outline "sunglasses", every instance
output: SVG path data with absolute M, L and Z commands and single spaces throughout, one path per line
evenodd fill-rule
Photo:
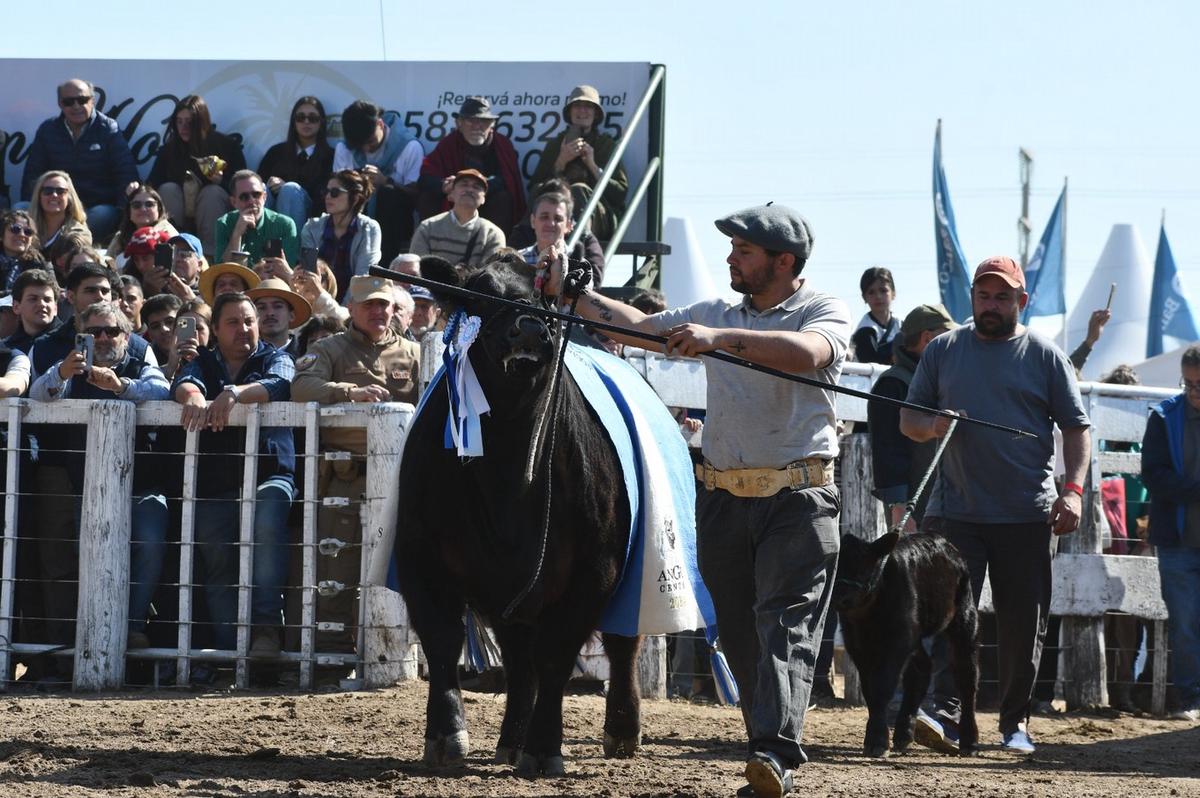
M 85 106 L 94 99 L 89 95 L 80 95 L 82 96 L 60 98 L 59 102 L 64 108 L 73 106 L 74 105 Z
M 42 196 L 63 196 L 67 195 L 69 190 L 65 187 L 49 186 L 43 186 L 40 192 Z
M 148 200 L 144 201 L 133 201 L 129 203 L 132 210 L 143 210 L 156 209 L 158 206 L 158 202 L 154 200 Z
M 252 192 L 243 192 L 237 195 L 240 202 L 247 202 L 253 199 L 260 199 L 264 196 L 265 192 L 261 191 L 256 191 Z
M 98 338 L 102 336 L 106 336 L 110 339 L 115 339 L 124 332 L 119 326 L 97 326 L 95 327 L 89 327 L 85 328 L 84 332 Z
M 325 196 L 331 197 L 336 199 L 344 194 L 350 194 L 354 192 L 339 186 L 335 186 L 333 187 L 327 187 L 322 190 L 322 194 Z
M 22 235 L 26 237 L 32 237 L 35 231 L 30 227 L 23 226 L 17 223 L 13 223 L 8 228 L 9 231 L 15 235 Z
M 319 123 L 322 119 L 321 115 L 314 113 L 305 113 L 301 112 L 296 114 L 294 117 L 294 121 L 302 123 Z

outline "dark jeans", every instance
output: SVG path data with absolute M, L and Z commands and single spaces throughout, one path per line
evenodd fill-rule
M 386 186 L 377 191 L 372 201 L 373 217 L 379 223 L 381 230 L 381 265 L 388 267 L 395 256 L 408 250 L 415 227 L 416 196 L 414 190 L 399 186 Z M 347 286 L 339 286 L 339 291 L 345 292 Z
M 840 499 L 835 486 L 799 490 L 786 490 L 767 498 L 738 498 L 722 490 L 698 490 L 697 509 L 699 568 L 714 602 L 722 647 L 738 685 L 751 753 L 769 750 L 792 768 L 808 760 L 801 747 L 802 731 L 836 568 L 839 543 L 838 522 Z
M 946 519 L 943 535 L 958 548 L 969 568 L 973 596 L 978 603 L 985 575 L 989 575 L 997 629 L 997 650 L 1000 702 L 999 728 L 1002 733 L 1009 733 L 1028 720 L 1036 676 L 1046 633 L 1051 593 L 1052 534 L 1046 521 L 1017 524 L 980 524 Z

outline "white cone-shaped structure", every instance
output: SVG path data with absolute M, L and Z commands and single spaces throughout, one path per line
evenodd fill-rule
M 1181 370 L 1180 361 L 1186 346 L 1182 346 L 1138 363 L 1131 364 L 1138 375 L 1142 385 L 1150 387 L 1169 388 L 1178 388 L 1181 377 Z
M 1083 380 L 1096 380 L 1119 364 L 1134 364 L 1145 360 L 1147 328 L 1153 272 L 1153 264 L 1137 231 L 1132 225 L 1118 224 L 1113 227 L 1103 251 L 1081 295 L 1068 316 L 1066 346 L 1068 354 L 1085 339 L 1090 315 L 1095 310 L 1104 308 L 1107 303 L 1111 284 L 1116 283 L 1116 290 L 1111 308 L 1112 317 L 1082 369 Z
M 671 254 L 664 257 L 661 272 L 661 286 L 669 307 L 683 307 L 699 301 L 716 298 L 723 295 L 715 286 L 689 219 L 669 216 L 665 221 L 662 240 L 671 247 Z

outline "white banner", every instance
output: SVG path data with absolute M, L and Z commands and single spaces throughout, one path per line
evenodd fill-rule
M 344 62 L 67 60 L 0 59 L 0 127 L 7 135 L 0 153 L 0 184 L 6 184 L 10 201 L 18 200 L 21 172 L 36 127 L 47 118 L 57 116 L 56 85 L 74 76 L 91 81 L 97 88 L 97 108 L 117 121 L 129 141 L 143 177 L 148 174 L 177 99 L 195 93 L 205 98 L 218 131 L 241 136 L 248 167 L 256 168 L 268 147 L 286 138 L 291 108 L 298 97 L 312 94 L 322 101 L 330 120 L 330 138 L 340 138 L 340 111 L 356 99 L 367 99 L 398 115 L 428 152 L 456 126 L 452 116 L 467 95 L 485 95 L 498 116 L 497 130 L 511 139 L 519 155 L 522 174 L 529 180 L 545 145 L 563 129 L 562 102 L 574 86 L 585 83 L 597 87 L 607 114 L 601 130 L 619 137 L 649 81 L 649 63 Z M 647 120 L 642 121 L 623 158 L 632 186 L 641 178 L 648 160 Z M 640 210 L 626 237 L 634 241 L 644 236 L 644 211 Z

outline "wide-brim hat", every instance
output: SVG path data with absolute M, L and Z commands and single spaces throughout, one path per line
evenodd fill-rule
M 492 114 L 490 102 L 485 97 L 479 96 L 469 96 L 463 102 L 458 112 L 451 114 L 455 119 L 464 118 L 473 118 L 493 120 L 499 119 L 497 115 Z
M 585 84 L 576 87 L 572 90 L 563 106 L 562 115 L 565 123 L 570 124 L 568 110 L 571 105 L 577 102 L 584 102 L 592 105 L 597 109 L 598 115 L 595 123 L 596 127 L 603 121 L 605 114 L 604 109 L 600 102 L 600 97 L 596 88 Z
M 207 304 L 212 305 L 214 300 L 214 289 L 215 281 L 223 274 L 235 274 L 242 278 L 248 290 L 257 286 L 261 280 L 257 273 L 246 267 L 230 261 L 213 265 L 201 272 L 199 279 L 199 288 L 201 295 Z
M 290 327 L 295 328 L 304 324 L 312 316 L 312 309 L 310 303 L 302 296 L 292 290 L 284 280 L 272 277 L 260 283 L 246 292 L 247 296 L 253 300 L 270 297 L 281 299 L 288 304 L 292 311 L 293 317 Z

